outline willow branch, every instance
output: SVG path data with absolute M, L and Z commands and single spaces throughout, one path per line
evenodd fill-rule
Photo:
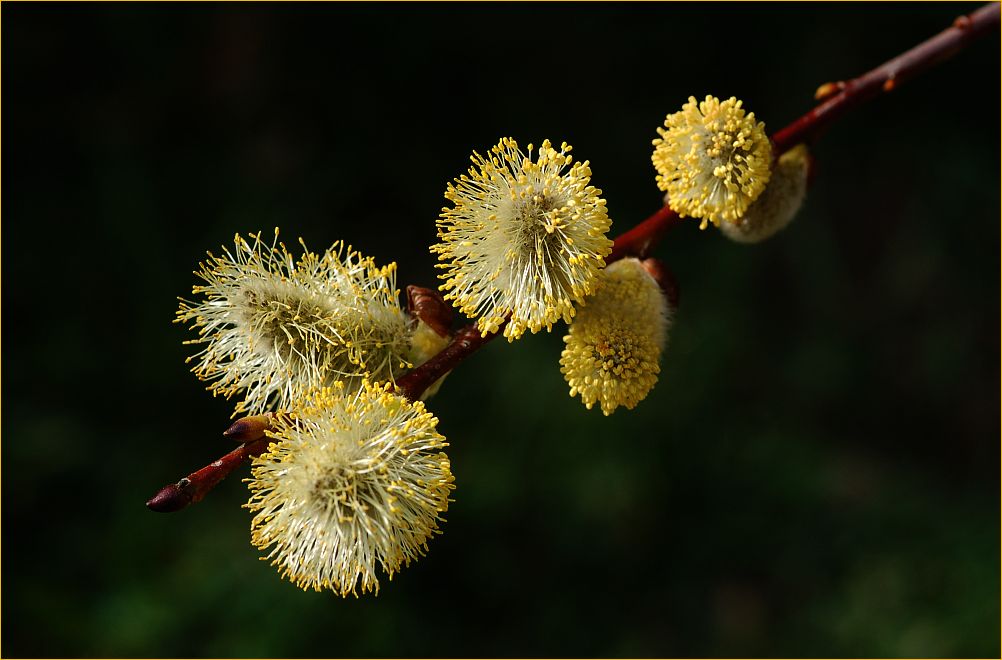
M 418 400 L 426 389 L 452 370 L 458 364 L 497 336 L 503 329 L 505 324 L 501 325 L 496 332 L 483 335 L 474 324 L 468 324 L 460 329 L 444 349 L 421 365 L 413 369 L 396 381 L 397 390 L 409 400 Z
M 147 507 L 154 511 L 164 513 L 175 512 L 201 500 L 212 488 L 250 457 L 259 455 L 266 450 L 270 440 L 266 436 L 262 438 L 242 445 L 206 466 L 192 473 L 175 483 L 165 486 L 146 502 Z
M 870 71 L 847 82 L 829 83 L 818 89 L 818 96 L 827 100 L 775 134 L 772 139 L 778 154 L 800 143 L 812 140 L 831 124 L 850 110 L 882 94 L 892 91 L 912 77 L 949 58 L 979 38 L 999 28 L 1000 7 L 999 3 L 990 3 L 967 15 L 958 17 L 951 27 Z
M 800 143 L 812 141 L 846 112 L 896 88 L 912 77 L 949 58 L 979 38 L 999 28 L 1000 4 L 990 3 L 968 15 L 958 17 L 951 27 L 874 69 L 847 82 L 828 83 L 820 87 L 816 95 L 821 104 L 772 135 L 774 158 Z M 224 434 L 244 441 L 242 445 L 211 464 L 160 490 L 146 505 L 155 511 L 166 512 L 177 511 L 202 499 L 206 493 L 249 457 L 264 453 L 269 441 L 264 435 L 269 425 L 258 417 L 239 420 Z M 441 352 L 397 380 L 397 390 L 409 400 L 418 400 L 428 387 L 497 336 L 497 332 L 482 335 L 473 323 L 461 328 Z M 630 255 L 645 259 L 670 228 L 680 223 L 679 215 L 665 205 L 635 227 L 615 238 L 607 264 Z M 414 303 L 416 294 L 424 295 L 420 302 L 430 305 L 435 302 L 424 290 L 409 291 L 412 308 L 423 309 Z M 671 289 L 677 303 L 678 289 L 672 277 Z
M 648 256 L 650 250 L 658 244 L 668 229 L 675 225 L 680 223 L 681 219 L 673 210 L 666 205 L 630 230 L 614 239 L 613 250 L 605 262 L 610 263 L 627 256 L 634 256 L 641 258 Z

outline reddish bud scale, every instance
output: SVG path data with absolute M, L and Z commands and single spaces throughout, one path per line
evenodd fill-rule
M 409 312 L 429 326 L 441 337 L 445 337 L 449 335 L 453 319 L 453 313 L 451 305 L 447 303 L 439 292 L 428 288 L 409 285 L 406 289 Z

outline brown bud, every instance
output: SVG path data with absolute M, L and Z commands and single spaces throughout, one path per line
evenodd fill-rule
M 250 416 L 239 419 L 223 432 L 223 436 L 240 443 L 251 442 L 265 437 L 265 432 L 271 429 L 273 416 L 269 414 L 258 415 Z
M 839 81 L 835 82 L 828 82 L 818 87 L 814 95 L 816 100 L 821 101 L 830 98 L 845 89 L 846 85 L 843 81 Z
M 441 337 L 449 337 L 453 316 L 452 307 L 447 303 L 438 291 L 417 286 L 409 285 L 406 290 L 408 301 L 408 309 L 413 316 L 419 319 L 429 326 Z
M 192 497 L 186 490 L 190 482 L 186 477 L 175 484 L 169 484 L 163 488 L 147 501 L 146 506 L 155 512 L 164 513 L 176 512 L 186 507 L 192 503 Z

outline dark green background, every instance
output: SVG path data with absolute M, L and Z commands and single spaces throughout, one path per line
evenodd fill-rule
M 570 398 L 557 366 L 561 332 L 491 345 L 455 372 L 431 405 L 448 440 L 458 487 L 443 530 L 426 557 L 383 586 L 381 595 L 357 599 L 297 591 L 250 546 L 243 476 L 233 476 L 202 503 L 177 515 L 155 515 L 142 505 L 153 491 L 232 448 L 222 436 L 232 405 L 208 395 L 184 365 L 186 331 L 171 323 L 178 296 L 189 292 L 197 261 L 239 232 L 275 227 L 319 250 L 342 238 L 381 262 L 398 261 L 401 285 L 435 283 L 431 245 L 446 182 L 466 170 L 468 155 L 510 134 L 520 141 L 566 140 L 591 164 L 619 234 L 660 206 L 649 154 L 656 127 L 690 95 L 737 96 L 774 130 L 808 109 L 818 84 L 861 73 L 942 29 L 973 5 L 296 5 L 3 5 L 3 656 L 694 656 L 709 655 L 996 656 L 999 649 L 999 39 L 995 35 L 837 124 L 817 146 L 818 176 L 801 216 L 788 231 L 758 248 L 735 245 L 692 222 L 673 231 L 656 252 L 679 276 L 682 300 L 658 387 L 636 410 L 605 418 Z

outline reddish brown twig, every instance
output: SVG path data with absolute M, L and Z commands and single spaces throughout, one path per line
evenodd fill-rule
M 249 457 L 258 455 L 266 451 L 269 441 L 267 437 L 244 444 L 208 465 L 173 484 L 169 484 L 156 493 L 146 504 L 151 510 L 164 513 L 175 512 L 201 500 L 214 486 L 228 475 Z
M 463 360 L 502 332 L 505 324 L 501 325 L 497 332 L 483 336 L 473 323 L 460 329 L 454 336 L 451 342 L 441 351 L 426 362 L 407 373 L 396 382 L 397 389 L 402 395 L 411 400 L 418 400 L 426 389 L 451 370 Z
M 613 249 L 606 261 L 610 263 L 627 256 L 646 257 L 651 249 L 658 244 L 666 231 L 671 227 L 680 223 L 681 219 L 669 206 L 665 206 L 630 230 L 619 236 L 614 240 Z
M 816 97 L 822 103 L 773 135 L 774 156 L 778 156 L 800 143 L 810 141 L 849 110 L 894 89 L 908 79 L 951 56 L 978 38 L 999 27 L 999 4 L 991 3 L 968 15 L 959 17 L 950 28 L 863 75 L 847 82 L 827 83 L 818 88 Z M 177 511 L 200 499 L 247 458 L 264 452 L 268 443 L 267 438 L 247 442 L 218 460 L 174 484 L 167 485 L 146 503 L 152 510 L 164 512 Z M 397 380 L 398 391 L 411 400 L 418 400 L 426 389 L 495 337 L 497 332 L 483 337 L 472 323 L 460 329 L 440 353 Z M 607 264 L 629 255 L 644 259 L 660 241 L 668 229 L 681 222 L 676 213 L 665 205 L 641 223 L 616 238 Z M 437 332 L 448 327 L 439 302 L 422 290 L 408 290 L 410 308 L 429 318 Z M 226 433 L 244 441 L 249 433 L 262 432 L 258 418 L 249 423 L 246 418 L 236 422 Z M 672 278 L 666 294 L 673 296 L 675 306 L 678 300 L 678 285 Z
M 957 18 L 952 26 L 933 37 L 861 76 L 844 83 L 830 83 L 819 88 L 818 96 L 826 100 L 815 108 L 775 134 L 772 139 L 778 155 L 800 143 L 809 141 L 848 111 L 883 93 L 890 92 L 917 74 L 952 56 L 978 38 L 998 29 L 1000 12 L 999 3 L 991 3 L 968 15 Z

